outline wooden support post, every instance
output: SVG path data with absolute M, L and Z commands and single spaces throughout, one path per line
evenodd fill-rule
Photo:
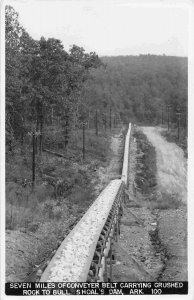
M 118 218 L 117 217 L 116 226 L 116 242 L 118 242 L 118 238 L 119 230 Z
M 107 282 L 108 280 L 107 267 L 107 258 L 105 255 L 104 259 L 105 257 L 105 264 L 104 277 L 104 282 Z
M 110 258 L 110 267 L 109 280 L 111 283 L 112 279 L 112 240 L 111 238 L 110 247 L 110 252 L 109 250 Z

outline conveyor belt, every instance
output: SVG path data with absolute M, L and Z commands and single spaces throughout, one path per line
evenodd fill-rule
M 116 179 L 111 181 L 98 197 L 78 223 L 64 240 L 51 260 L 41 277 L 39 281 L 46 282 L 77 282 L 96 281 L 111 280 L 112 247 L 112 243 L 113 239 L 117 239 L 117 235 L 119 232 L 119 224 L 120 216 L 122 213 L 122 204 L 125 186 L 127 185 L 128 179 L 128 168 L 129 146 L 131 131 L 131 124 L 129 124 L 129 128 L 126 136 L 122 174 L 121 179 Z M 107 275 L 107 265 L 109 269 L 109 275 Z

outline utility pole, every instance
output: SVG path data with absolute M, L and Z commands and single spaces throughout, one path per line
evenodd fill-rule
M 104 118 L 105 132 L 106 134 L 106 128 L 107 130 L 106 126 L 107 127 L 106 115 L 106 111 L 105 110 Z
M 110 105 L 110 130 L 111 132 L 112 124 L 112 109 Z
M 98 137 L 98 112 L 96 108 L 96 134 Z
M 168 132 L 170 128 L 170 111 L 171 105 L 168 104 L 167 106 L 168 120 Z
M 181 114 L 180 109 L 180 107 L 178 106 L 176 114 L 177 115 L 178 127 L 178 142 L 180 138 L 180 121 L 182 112 Z
M 164 114 L 163 109 L 163 105 L 162 108 L 162 126 L 164 122 L 164 117 L 163 112 Z
M 41 114 L 40 119 L 40 133 L 39 146 L 39 150 L 40 154 L 42 154 L 42 150 L 43 146 L 42 148 L 43 144 L 43 114 Z
M 69 139 L 69 131 L 68 133 L 69 129 L 69 116 L 67 112 L 64 117 L 65 123 L 64 121 L 65 125 L 65 154 L 67 154 L 67 147 Z
M 39 135 L 35 134 L 35 154 L 38 154 L 38 136 Z M 40 127 L 40 117 L 38 116 L 37 115 L 36 126 L 35 132 L 38 132 Z
M 115 116 L 115 126 L 117 129 L 117 113 Z
M 114 123 L 114 128 L 116 128 L 116 115 L 114 114 L 113 121 L 114 119 L 113 125 Z
M 33 147 L 32 156 L 32 188 L 34 188 L 35 180 L 35 154 L 36 150 L 35 143 L 36 135 L 34 130 L 32 133 L 32 143 Z
M 28 134 L 31 138 L 32 136 L 32 189 L 34 188 L 35 182 L 35 178 L 36 162 L 36 143 L 38 135 L 40 135 L 40 132 L 38 132 L 34 129 L 32 132 L 28 132 Z
M 53 105 L 51 105 L 51 125 L 53 125 Z
M 87 126 L 89 130 L 90 128 L 90 112 L 89 110 L 88 117 L 88 121 L 87 125 L 89 126 Z

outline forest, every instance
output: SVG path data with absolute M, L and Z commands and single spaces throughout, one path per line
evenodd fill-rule
M 6 10 L 6 139 L 7 151 L 12 151 L 15 146 L 23 147 L 25 136 L 31 131 L 35 130 L 37 142 L 41 152 L 43 145 L 43 132 L 54 122 L 58 122 L 65 134 L 61 141 L 66 149 L 68 145 L 72 129 L 79 128 L 84 121 L 89 128 L 100 126 L 105 129 L 115 122 L 133 122 L 149 124 L 158 124 L 167 119 L 167 106 L 170 105 L 170 115 L 172 124 L 177 122 L 176 113 L 180 111 L 182 115 L 181 123 L 183 127 L 187 127 L 187 58 L 150 55 L 107 57 L 99 57 L 95 52 L 87 53 L 82 47 L 74 45 L 66 52 L 60 40 L 53 38 L 46 39 L 42 36 L 39 41 L 32 39 L 19 22 L 17 12 L 11 7 L 7 5 Z M 98 128 L 95 129 L 98 135 Z
M 39 41 L 32 38 L 19 22 L 19 15 L 12 6 L 6 6 L 5 17 L 5 32 L 6 62 L 5 66 L 6 82 L 6 109 L 5 113 L 6 119 L 6 181 L 12 184 L 19 182 L 26 186 L 28 182 L 33 185 L 39 181 L 49 180 L 41 166 L 44 160 L 43 152 L 56 151 L 59 156 L 78 161 L 86 162 L 90 155 L 97 156 L 102 160 L 106 160 L 106 145 L 107 137 L 113 129 L 130 122 L 148 125 L 164 125 L 168 123 L 171 130 L 176 129 L 178 120 L 177 114 L 181 115 L 180 124 L 182 136 L 186 144 L 187 125 L 187 58 L 153 55 L 105 57 L 100 57 L 94 52 L 87 53 L 83 47 L 75 45 L 70 46 L 69 50 L 65 50 L 61 41 L 55 38 L 47 38 L 41 37 Z M 175 137 L 176 133 L 174 131 L 170 138 Z

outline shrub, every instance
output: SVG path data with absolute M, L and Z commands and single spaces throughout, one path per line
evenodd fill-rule
M 90 189 L 86 189 L 79 187 L 78 189 L 78 187 L 74 189 L 74 190 L 68 199 L 68 200 L 71 205 L 78 204 L 78 205 L 83 207 L 84 208 L 88 208 L 89 204 L 92 202 L 93 198 L 93 194 L 92 194 Z
M 141 190 L 144 195 L 150 195 L 157 184 L 157 180 L 156 175 L 157 171 L 156 160 L 156 154 L 155 149 L 144 134 L 140 131 L 136 131 L 135 133 L 134 131 L 134 137 L 136 137 L 137 143 L 137 152 L 139 153 L 143 153 L 143 154 L 140 159 L 139 157 L 139 162 L 140 162 L 138 166 L 139 168 L 137 173 L 136 171 L 136 176 L 135 180 L 139 189 Z
M 54 189 L 52 186 L 43 184 L 42 185 L 36 186 L 34 190 L 34 195 L 35 193 L 38 202 L 42 202 L 44 201 L 53 193 Z
M 182 202 L 178 194 L 168 194 L 164 192 L 157 192 L 156 197 L 154 197 L 150 203 L 152 209 L 178 209 L 182 204 Z

